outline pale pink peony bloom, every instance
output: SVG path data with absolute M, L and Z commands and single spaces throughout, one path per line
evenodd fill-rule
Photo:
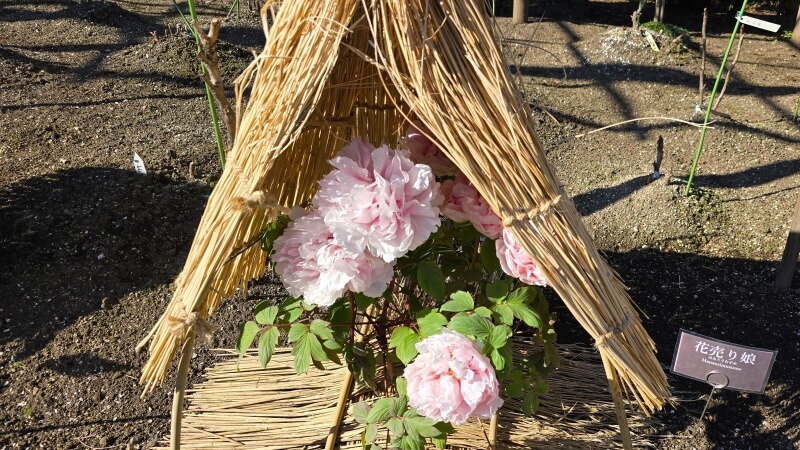
M 522 248 L 509 229 L 504 229 L 502 235 L 502 239 L 498 239 L 495 243 L 496 247 L 496 253 L 502 268 L 505 273 L 522 281 L 530 285 L 547 286 L 547 281 L 537 264 L 531 258 Z
M 411 159 L 416 163 L 428 165 L 436 176 L 451 176 L 456 174 L 458 170 L 454 163 L 438 148 L 438 146 L 427 137 L 432 134 L 428 128 L 418 121 L 414 121 L 410 127 L 408 128 L 404 137 L 400 139 L 399 147 L 409 151 Z
M 491 239 L 496 239 L 500 237 L 503 229 L 502 221 L 476 189 L 463 174 L 458 174 L 454 180 L 447 180 L 441 184 L 444 201 L 442 212 L 444 216 L 456 222 L 470 221 L 477 230 Z
M 407 393 L 410 405 L 422 415 L 437 421 L 451 422 L 456 425 L 462 424 L 470 417 L 491 418 L 504 402 L 499 396 L 499 386 L 494 369 L 487 357 L 481 354 L 477 346 L 465 336 L 445 328 L 441 334 L 430 336 L 415 345 L 420 354 L 405 368 L 404 375 L 407 380 Z
M 307 303 L 327 308 L 348 291 L 359 292 L 371 297 L 381 296 L 386 289 L 393 275 L 392 265 L 363 251 L 359 253 L 350 253 L 335 242 L 319 211 L 308 212 L 296 207 L 291 216 L 293 220 L 282 235 L 274 241 L 275 253 L 273 257 L 276 270 L 288 292 L 292 295 L 298 297 L 302 296 Z
M 441 202 L 439 186 L 428 166 L 411 162 L 406 151 L 395 151 L 384 145 L 376 149 L 360 138 L 356 138 L 330 162 L 336 168 L 320 181 L 320 189 L 312 201 L 322 212 L 326 224 L 339 244 L 349 252 L 359 253 L 365 250 L 387 262 L 391 262 L 422 244 L 440 226 L 439 209 Z

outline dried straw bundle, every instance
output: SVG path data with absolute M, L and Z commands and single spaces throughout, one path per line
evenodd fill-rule
M 596 341 L 613 387 L 619 380 L 647 414 L 660 407 L 668 397 L 667 380 L 653 353 L 654 347 L 618 278 L 598 254 L 571 200 L 564 194 L 535 134 L 528 107 L 515 87 L 478 0 L 322 0 L 286 0 L 276 16 L 263 52 L 240 78 L 240 85 L 253 81 L 251 97 L 223 175 L 210 199 L 182 274 L 177 278 L 175 294 L 165 313 L 139 348 L 151 338 L 150 357 L 141 377 L 146 392 L 162 382 L 177 348 L 190 351 L 197 331 L 214 312 L 222 298 L 232 294 L 239 283 L 262 275 L 265 257 L 256 246 L 246 247 L 277 214 L 292 206 L 309 202 L 318 181 L 329 168 L 326 161 L 354 136 L 367 136 L 372 142 L 393 144 L 409 118 L 416 117 L 431 129 L 442 148 L 479 190 L 525 248 L 541 265 L 544 273 L 576 318 Z
M 324 448 L 337 409 L 339 386 L 345 376 L 346 368 L 337 368 L 326 371 L 313 370 L 300 378 L 295 376 L 289 349 L 279 349 L 266 371 L 259 366 L 256 352 L 252 352 L 239 363 L 228 350 L 217 350 L 218 363 L 207 373 L 206 379 L 189 392 L 190 405 L 183 421 L 183 449 L 271 449 L 278 450 Z M 519 412 L 520 405 L 514 399 L 508 402 L 500 411 L 495 443 L 498 448 L 620 448 L 614 421 L 614 407 L 603 388 L 605 380 L 599 357 L 589 349 L 573 346 L 561 346 L 560 351 L 563 366 L 550 377 L 550 393 L 544 397 L 535 417 L 524 417 Z M 488 420 L 480 424 L 473 419 L 462 426 L 448 440 L 449 448 L 485 450 L 491 425 Z M 349 414 L 344 419 L 336 439 L 337 447 L 345 449 L 361 449 L 360 434 L 365 426 L 357 424 Z M 637 448 L 651 447 L 653 443 L 643 436 L 652 422 L 639 415 L 633 415 L 630 423 L 637 435 L 634 443 Z M 348 404 L 366 398 L 371 401 L 367 387 L 359 384 L 347 399 Z M 527 342 L 515 342 L 516 356 L 520 356 L 533 347 Z

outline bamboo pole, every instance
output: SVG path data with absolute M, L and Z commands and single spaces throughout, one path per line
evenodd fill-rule
M 716 93 L 725 68 L 726 63 L 734 42 L 737 33 L 741 22 L 737 19 L 733 30 L 729 40 L 728 45 L 722 59 L 718 73 L 707 104 L 702 130 L 696 153 L 690 172 L 686 187 L 684 191 L 684 196 L 688 196 L 701 154 L 703 149 L 707 128 L 712 110 Z M 744 13 L 748 0 L 743 0 L 739 15 L 745 14 Z
M 333 450 L 336 445 L 340 427 L 343 419 L 347 410 L 348 401 L 353 384 L 354 376 L 348 369 L 342 384 L 337 402 L 337 408 L 333 415 L 331 428 L 326 441 L 325 450 Z
M 489 442 L 490 450 L 497 450 L 496 443 L 497 441 L 498 417 L 500 413 L 499 411 L 494 415 L 492 417 L 490 423 L 488 436 Z
M 171 450 L 180 450 L 181 444 L 181 428 L 184 398 L 188 379 L 188 371 L 193 351 L 196 334 L 196 331 L 193 326 L 189 331 L 182 348 L 173 396 L 170 440 Z
M 609 386 L 609 390 L 613 400 L 615 412 L 620 432 L 620 436 L 625 450 L 632 450 L 632 441 L 622 394 L 616 373 L 611 369 L 611 365 L 606 359 L 606 357 L 601 354 L 605 371 Z

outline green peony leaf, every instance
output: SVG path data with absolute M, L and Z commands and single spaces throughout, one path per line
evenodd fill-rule
M 435 310 L 424 310 L 419 313 L 417 317 L 417 324 L 422 337 L 428 337 L 440 333 L 442 328 L 449 322 L 446 317 Z
M 512 311 L 515 317 L 523 321 L 526 325 L 541 329 L 548 323 L 540 316 L 538 312 L 531 307 L 531 303 L 535 300 L 538 294 L 538 289 L 529 286 L 517 289 L 508 295 L 506 304 Z
M 402 419 L 393 417 L 387 421 L 386 426 L 389 430 L 393 438 L 398 438 L 402 437 L 405 433 L 404 425 Z
M 299 340 L 308 333 L 308 327 L 304 324 L 300 323 L 296 323 L 291 325 L 288 335 L 288 342 L 291 343 Z
M 262 301 L 255 306 L 255 320 L 258 324 L 263 325 L 273 325 L 277 316 L 279 308 L 275 305 L 273 305 L 268 301 Z
M 435 427 L 436 421 L 430 418 L 418 416 L 419 417 L 413 417 L 405 418 L 404 421 L 405 428 L 409 435 L 417 434 L 425 438 L 435 437 L 441 435 L 441 432 Z
M 308 343 L 311 356 L 313 360 L 319 362 L 326 361 L 329 359 L 321 343 L 316 335 L 309 333 L 307 333 L 302 339 L 310 341 Z
M 447 312 L 460 312 L 473 310 L 476 307 L 473 299 L 469 293 L 462 291 L 457 291 L 450 296 L 451 300 L 445 303 L 440 307 L 440 311 Z
M 512 309 L 508 305 L 504 304 L 496 304 L 491 307 L 491 309 L 497 316 L 500 322 L 509 326 L 513 324 L 514 318 L 514 314 Z
M 397 377 L 395 381 L 398 393 L 403 396 L 407 395 L 407 381 L 404 377 L 400 376 L 402 377 Z
M 390 415 L 393 417 L 402 417 L 404 413 L 408 407 L 408 397 L 402 395 L 397 398 L 390 398 Z
M 266 367 L 274 353 L 279 337 L 279 330 L 274 327 L 270 327 L 259 337 L 258 347 L 259 362 L 262 368 Z
M 390 406 L 391 406 L 389 398 L 381 398 L 374 403 L 367 416 L 366 421 L 368 424 L 381 423 L 385 422 L 390 416 Z
M 362 440 L 367 443 L 373 443 L 377 436 L 378 428 L 377 424 L 373 423 L 366 426 Z
M 480 281 L 484 279 L 486 274 L 481 268 L 473 267 L 467 270 L 460 273 L 459 276 L 468 282 L 474 283 Z
M 507 384 L 505 390 L 507 396 L 512 397 L 517 397 L 521 396 L 526 389 L 531 385 L 527 381 L 521 380 L 517 381 L 513 381 Z
M 282 303 L 279 307 L 280 322 L 285 323 L 291 323 L 297 320 L 303 312 L 302 304 L 300 299 L 296 298 L 289 298 Z
M 311 363 L 311 347 L 310 340 L 305 338 L 298 338 L 292 349 L 292 353 L 294 360 L 294 367 L 297 374 L 303 374 L 308 372 L 309 366 Z M 303 335 L 308 337 L 308 334 Z
M 455 433 L 455 429 L 451 423 L 447 422 L 439 422 L 434 425 L 438 430 L 439 430 L 441 434 L 446 436 L 446 435 Z
M 371 298 L 361 293 L 355 293 L 354 296 L 357 309 L 361 311 L 364 311 L 375 302 L 375 298 Z
M 522 409 L 524 414 L 528 416 L 533 415 L 538 408 L 539 404 L 539 399 L 537 394 L 533 391 L 529 391 L 522 401 Z
M 330 340 L 334 339 L 333 333 L 330 327 L 330 323 L 324 320 L 318 319 L 314 319 L 309 326 L 310 331 L 321 339 L 324 340 Z
M 540 381 L 535 384 L 533 389 L 536 394 L 541 395 L 547 395 L 549 392 L 549 386 L 547 382 L 543 381 Z
M 502 371 L 505 367 L 505 360 L 500 352 L 495 348 L 493 348 L 490 355 L 491 362 L 497 372 Z
M 496 254 L 496 250 L 495 241 L 487 238 L 481 243 L 480 252 L 480 259 L 487 273 L 491 274 L 497 272 L 502 268 Z
M 417 280 L 421 289 L 435 299 L 440 301 L 444 300 L 446 293 L 445 277 L 440 267 L 432 261 L 424 261 L 419 263 L 417 271 Z
M 403 364 L 408 365 L 418 353 L 415 346 L 420 339 L 420 336 L 413 330 L 407 327 L 397 327 L 393 332 L 389 340 L 389 348 L 396 348 L 396 354 Z
M 467 286 L 466 280 L 460 277 L 459 278 L 455 278 L 448 282 L 447 281 L 446 289 L 447 293 L 453 293 L 457 291 L 464 290 Z
M 486 287 L 486 294 L 489 299 L 494 302 L 497 302 L 504 299 L 509 293 L 512 280 L 508 279 L 502 279 L 489 284 Z
M 351 315 L 349 303 L 343 300 L 338 300 L 329 310 L 328 319 L 334 326 L 331 327 L 333 333 L 336 340 L 341 343 L 345 342 L 348 336 L 348 331 L 351 326 L 347 325 L 351 322 Z
M 460 333 L 466 336 L 471 336 L 482 340 L 488 337 L 494 325 L 487 319 L 479 315 L 473 315 L 459 314 L 451 318 L 447 328 Z
M 235 348 L 236 352 L 240 355 L 244 355 L 252 343 L 260 329 L 257 323 L 253 321 L 249 321 L 239 326 L 239 336 Z
M 498 349 L 505 346 L 512 334 L 512 331 L 510 327 L 504 324 L 502 324 L 493 327 L 489 333 L 488 342 L 491 346 Z
M 371 408 L 367 403 L 362 401 L 362 402 L 355 403 L 352 407 L 352 414 L 354 418 L 358 423 L 362 424 L 366 424 L 366 419 L 369 412 Z
M 491 320 L 492 318 L 492 311 L 487 308 L 483 306 L 482 306 L 475 308 L 474 313 L 481 316 Z

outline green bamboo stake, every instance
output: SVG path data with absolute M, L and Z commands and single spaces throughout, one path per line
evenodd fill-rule
M 207 101 L 213 125 L 214 133 L 218 151 L 221 167 L 224 169 L 226 162 L 223 139 L 220 127 L 215 104 L 210 88 L 207 83 L 204 83 Z M 173 4 L 179 13 L 196 40 L 198 51 L 201 50 L 200 38 L 195 31 L 194 28 L 184 15 L 175 0 L 173 0 Z M 197 21 L 197 16 L 194 3 L 194 0 L 187 0 L 191 21 Z M 201 70 L 204 76 L 208 74 L 205 66 L 201 61 Z
M 706 133 L 711 113 L 713 102 L 726 65 L 727 59 L 731 50 L 740 25 L 739 19 L 744 13 L 748 0 L 743 0 L 742 6 L 737 16 L 737 19 L 726 50 L 722 59 L 716 79 L 707 104 L 705 116 L 697 151 L 695 156 L 684 193 L 685 197 L 689 195 L 690 189 L 697 167 L 703 148 Z

